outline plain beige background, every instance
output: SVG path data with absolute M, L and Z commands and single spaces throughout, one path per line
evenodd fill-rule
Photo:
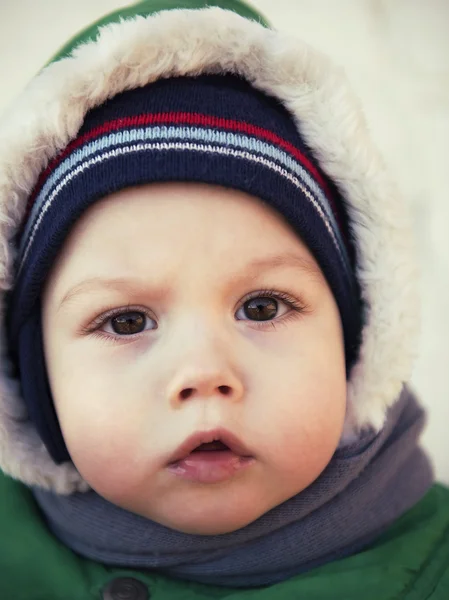
M 449 288 L 449 34 L 449 0 L 290 0 L 252 0 L 252 4 L 263 12 L 275 27 L 289 32 L 315 45 L 332 56 L 334 60 L 345 67 L 355 89 L 362 99 L 374 137 L 389 162 L 397 180 L 413 209 L 421 259 L 424 320 L 419 356 L 412 383 L 430 412 L 424 442 L 432 456 L 439 478 L 449 483 Z M 125 0 L 0 0 L 0 112 L 20 91 L 26 83 L 69 37 L 94 20 L 119 7 L 133 3 Z

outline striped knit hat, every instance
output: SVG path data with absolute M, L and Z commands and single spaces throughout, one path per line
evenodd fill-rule
M 260 198 L 281 213 L 314 254 L 334 294 L 342 318 L 348 371 L 356 358 L 361 327 L 360 295 L 354 269 L 354 254 L 342 199 L 336 187 L 323 173 L 287 111 L 278 101 L 256 90 L 246 82 L 234 75 L 203 75 L 160 80 L 144 87 L 121 93 L 88 113 L 77 137 L 52 161 L 41 175 L 30 197 L 26 217 L 18 239 L 19 248 L 16 283 L 10 301 L 10 346 L 20 373 L 23 394 L 30 415 L 55 462 L 70 460 L 59 426 L 50 393 L 44 359 L 40 310 L 40 296 L 48 273 L 71 228 L 84 211 L 98 199 L 124 188 L 150 182 L 175 181 L 194 181 L 220 185 L 241 190 Z

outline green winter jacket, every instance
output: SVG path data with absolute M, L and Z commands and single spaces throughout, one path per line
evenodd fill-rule
M 357 252 L 357 273 L 367 311 L 359 360 L 348 381 L 348 405 L 352 428 L 368 424 L 379 430 L 386 410 L 396 401 L 404 382 L 410 380 L 416 333 L 419 329 L 415 265 L 410 239 L 410 221 L 402 202 L 370 140 L 361 109 L 342 75 L 325 57 L 300 41 L 302 23 L 298 23 L 297 40 L 269 28 L 261 15 L 239 0 L 144 0 L 105 17 L 68 42 L 28 87 L 0 121 L 0 354 L 5 355 L 4 293 L 10 288 L 14 272 L 9 241 L 17 234 L 30 194 L 43 168 L 77 135 L 87 111 L 113 95 L 162 77 L 213 72 L 234 72 L 249 80 L 254 86 L 280 99 L 301 126 L 301 133 L 318 158 L 324 171 L 338 182 L 346 201 Z M 60 494 L 88 491 L 89 487 L 71 462 L 55 465 L 30 421 L 16 381 L 8 368 L 0 364 L 0 600 L 156 600 L 249 599 L 359 600 L 420 599 L 449 600 L 449 489 L 435 484 L 425 497 L 367 550 L 274 585 L 253 589 L 228 589 L 173 580 L 166 576 L 108 567 L 75 555 L 51 534 L 27 486 L 39 486 Z
M 145 600 L 205 600 L 210 598 L 236 600 L 359 600 L 449 600 L 449 489 L 441 485 L 434 485 L 422 500 L 394 524 L 371 548 L 348 558 L 336 561 L 280 583 L 265 587 L 249 589 L 222 588 L 172 579 L 162 575 L 145 573 L 134 570 L 110 568 L 80 557 L 64 546 L 49 532 L 31 493 L 24 485 L 4 476 L 0 476 L 0 599 L 5 600 Z M 144 585 L 141 589 L 136 582 L 126 582 L 131 578 Z

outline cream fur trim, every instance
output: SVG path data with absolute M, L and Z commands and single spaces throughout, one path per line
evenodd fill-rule
M 344 75 L 313 49 L 294 38 L 262 27 L 233 13 L 215 7 L 202 10 L 166 11 L 147 18 L 140 17 L 104 27 L 97 41 L 78 47 L 71 56 L 47 67 L 32 81 L 0 123 L 0 257 L 1 317 L 4 311 L 4 292 L 11 287 L 13 254 L 9 242 L 22 219 L 27 199 L 41 171 L 55 155 L 77 135 L 87 111 L 126 89 L 139 87 L 159 78 L 226 71 L 240 74 L 256 87 L 279 98 L 293 113 L 304 137 L 316 153 L 323 168 L 343 191 L 357 241 L 358 255 L 357 275 L 361 284 L 363 296 L 369 307 L 359 361 L 352 371 L 348 394 L 348 414 L 342 443 L 346 443 L 362 427 L 370 425 L 381 429 L 387 409 L 398 398 L 402 385 L 410 378 L 418 316 L 415 262 L 412 258 L 411 228 L 408 215 L 370 139 L 360 106 L 349 90 Z M 26 415 L 26 410 L 16 382 L 10 378 L 5 355 L 5 330 L 3 317 L 0 332 L 3 357 L 0 378 L 0 469 L 28 485 L 40 486 L 64 494 L 90 489 L 71 463 L 55 466 Z

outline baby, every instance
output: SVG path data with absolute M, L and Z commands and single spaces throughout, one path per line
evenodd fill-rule
M 449 593 L 449 489 L 434 482 L 430 463 L 418 444 L 425 414 L 408 388 L 417 326 L 416 278 L 407 213 L 370 140 L 360 110 L 340 73 L 314 50 L 268 28 L 260 15 L 239 0 L 159 2 L 147 0 L 107 16 L 75 37 L 32 82 L 0 127 L 1 266 L 4 314 L 3 369 L 0 384 L 0 524 L 0 597 L 11 599 L 117 600 L 230 598 L 234 600 L 288 598 L 343 599 L 446 598 Z

